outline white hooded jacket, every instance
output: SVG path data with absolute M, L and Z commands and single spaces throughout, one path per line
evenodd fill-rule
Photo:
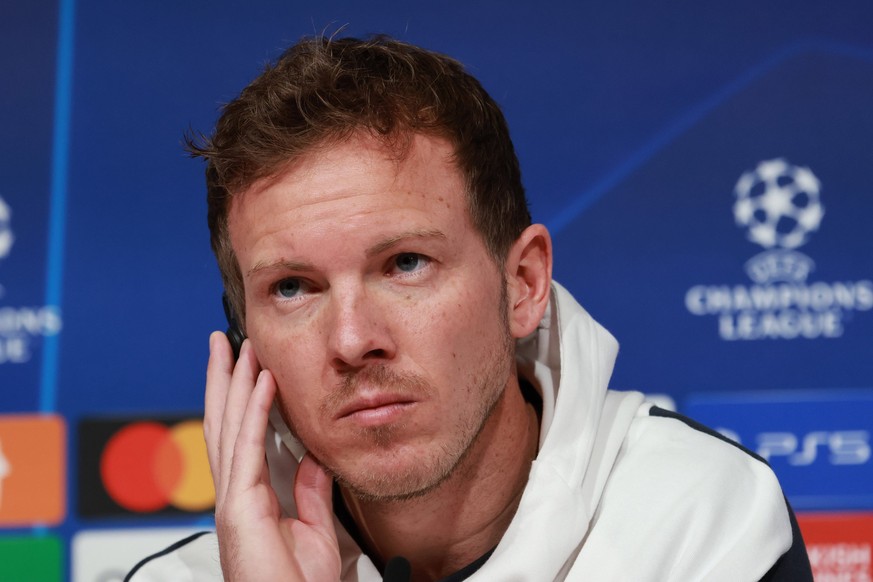
M 518 370 L 540 391 L 543 404 L 539 451 L 517 511 L 504 536 L 485 563 L 467 579 L 473 581 L 738 581 L 811 579 L 805 552 L 776 478 L 765 463 L 724 440 L 692 427 L 680 417 L 653 410 L 640 393 L 607 390 L 619 345 L 559 284 L 553 284 L 552 300 L 536 332 L 518 342 Z M 128 577 L 134 581 L 221 581 L 217 542 L 213 533 L 190 539 L 139 565 Z M 271 481 L 287 514 L 296 514 L 292 493 L 297 462 L 304 452 L 274 409 L 267 444 Z M 354 582 L 380 581 L 382 575 L 336 519 L 342 559 L 342 581 Z

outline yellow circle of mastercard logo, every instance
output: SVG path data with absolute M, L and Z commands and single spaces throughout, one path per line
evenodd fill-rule
M 127 510 L 138 512 L 160 511 L 170 505 L 182 510 L 194 512 L 207 510 L 214 504 L 215 495 L 208 463 L 201 420 L 189 420 L 170 427 L 160 423 L 148 421 L 136 422 L 123 427 L 108 440 L 100 459 L 100 474 L 107 492 L 116 503 Z

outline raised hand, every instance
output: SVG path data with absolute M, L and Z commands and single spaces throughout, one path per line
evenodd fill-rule
M 339 581 L 341 563 L 332 513 L 332 480 L 322 467 L 307 454 L 298 469 L 294 487 L 295 500 L 299 514 L 297 519 L 284 517 L 276 495 L 270 483 L 265 457 L 265 438 L 269 412 L 277 387 L 271 373 L 260 367 L 249 340 L 244 342 L 238 362 L 234 363 L 231 347 L 223 333 L 215 332 L 210 337 L 210 356 L 207 370 L 204 429 L 209 460 L 216 491 L 216 531 L 218 536 L 222 569 L 226 581 Z

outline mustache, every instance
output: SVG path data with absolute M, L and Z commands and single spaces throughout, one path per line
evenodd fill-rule
M 321 412 L 325 414 L 333 413 L 346 405 L 365 387 L 369 389 L 376 389 L 399 397 L 407 396 L 412 397 L 431 394 L 434 389 L 432 385 L 419 375 L 411 372 L 393 370 L 388 366 L 380 364 L 366 367 L 344 374 L 335 387 L 324 399 L 321 405 Z

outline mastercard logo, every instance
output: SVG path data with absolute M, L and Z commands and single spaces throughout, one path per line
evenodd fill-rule
M 214 506 L 215 496 L 203 435 L 202 422 L 199 418 L 180 419 L 141 419 L 130 421 L 94 420 L 84 421 L 80 426 L 80 459 L 81 473 L 79 499 L 79 511 L 85 516 L 155 513 L 166 514 L 207 512 Z

